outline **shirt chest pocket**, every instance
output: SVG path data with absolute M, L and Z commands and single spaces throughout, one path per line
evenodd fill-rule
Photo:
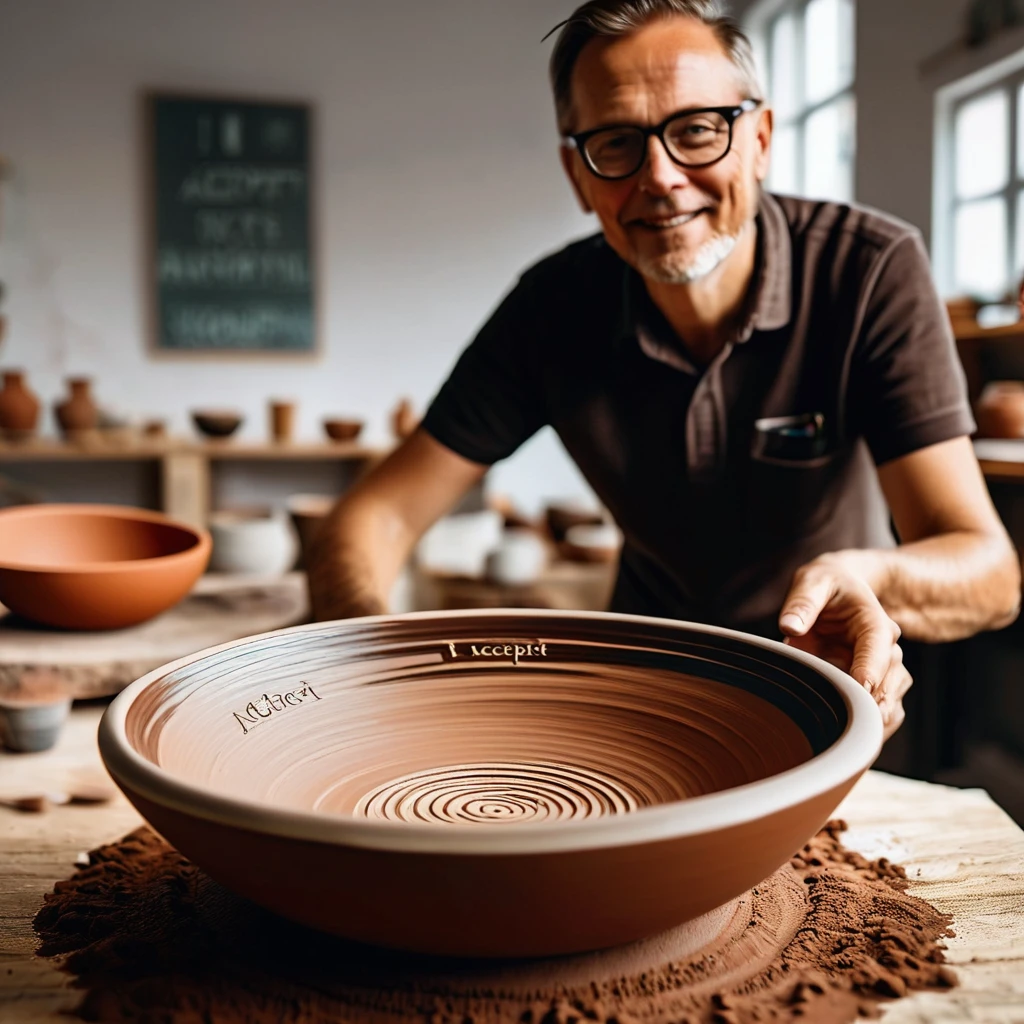
M 745 491 L 747 528 L 757 540 L 789 543 L 816 532 L 837 513 L 838 481 L 847 462 L 844 451 L 836 449 L 808 458 L 785 458 L 750 454 Z

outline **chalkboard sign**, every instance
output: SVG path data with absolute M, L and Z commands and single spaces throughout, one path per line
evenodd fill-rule
M 314 263 L 311 239 L 311 117 L 308 105 L 157 95 L 148 96 L 151 162 L 152 276 L 155 348 L 163 353 L 311 353 L 316 349 Z

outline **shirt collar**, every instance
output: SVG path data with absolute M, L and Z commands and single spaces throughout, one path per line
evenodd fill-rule
M 739 331 L 736 342 L 746 342 L 755 330 L 767 331 L 780 329 L 788 324 L 791 316 L 792 249 L 788 223 L 780 205 L 771 194 L 762 191 L 755 220 L 758 237 L 755 269 L 754 298 L 749 316 Z M 621 308 L 622 314 L 616 335 L 617 341 L 634 340 L 640 331 L 650 334 L 652 315 L 657 313 L 652 306 L 641 276 L 628 265 L 624 265 Z

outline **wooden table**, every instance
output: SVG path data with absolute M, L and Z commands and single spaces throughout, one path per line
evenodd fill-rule
M 152 620 L 124 629 L 88 632 L 60 631 L 36 627 L 8 615 L 0 604 L 0 691 L 16 685 L 25 669 L 43 669 L 54 672 L 66 683 L 76 700 L 113 695 L 137 678 L 156 667 L 202 649 L 251 635 L 297 624 L 307 619 L 308 600 L 304 573 L 294 572 L 282 576 L 262 577 L 212 573 L 202 576 L 185 600 Z
M 905 865 L 912 883 L 910 891 L 953 915 L 957 938 L 950 940 L 948 956 L 962 983 L 949 994 L 921 993 L 889 1005 L 885 1018 L 888 1024 L 951 1024 L 955 1022 L 1024 1022 L 1024 833 L 980 790 L 961 791 L 872 772 L 865 776 L 837 813 L 851 824 L 844 842 L 872 858 L 884 855 Z M 76 855 L 128 833 L 142 820 L 121 795 L 102 807 L 62 806 L 40 815 L 0 810 L 0 1012 L 4 1024 L 67 1024 L 61 1013 L 76 1005 L 80 995 L 67 987 L 68 977 L 33 954 L 37 942 L 30 922 L 55 882 L 72 874 Z M 43 754 L 15 755 L 0 751 L 0 798 L 65 787 L 72 774 L 103 773 L 94 738 L 102 707 L 76 707 L 57 747 Z

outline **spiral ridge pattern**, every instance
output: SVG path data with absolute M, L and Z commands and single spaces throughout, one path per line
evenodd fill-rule
M 634 811 L 640 806 L 636 796 L 615 781 L 587 768 L 555 763 L 489 762 L 444 766 L 400 776 L 374 789 L 357 802 L 355 814 L 373 819 L 409 823 L 495 825 L 591 818 Z

